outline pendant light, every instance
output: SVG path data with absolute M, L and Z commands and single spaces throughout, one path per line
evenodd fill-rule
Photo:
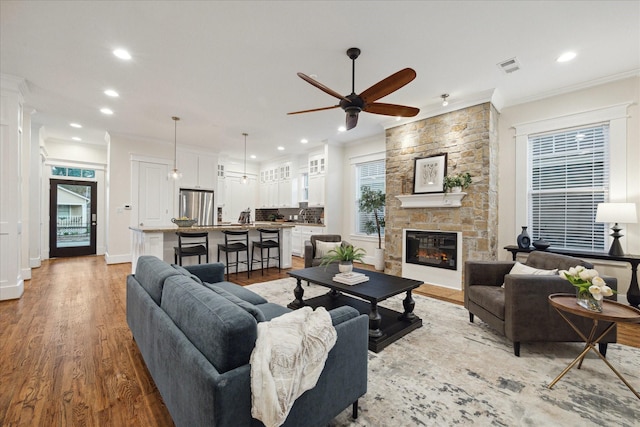
M 246 170 L 247 147 L 247 138 L 248 134 L 247 133 L 243 133 L 244 139 L 244 174 L 242 178 L 242 184 L 247 184 L 248 180 Z
M 180 119 L 180 118 L 176 116 L 172 116 L 172 120 L 174 120 L 174 166 L 173 170 L 169 173 L 169 177 L 172 179 L 177 180 L 181 178 L 182 178 L 182 174 L 177 168 L 177 123 Z
M 448 105 L 448 101 L 447 98 L 451 95 L 444 93 L 446 94 L 442 94 L 441 97 L 443 101 L 442 102 L 442 106 L 444 107 Z

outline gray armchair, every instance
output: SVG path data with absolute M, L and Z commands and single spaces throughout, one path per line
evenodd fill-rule
M 576 293 L 576 289 L 571 283 L 557 275 L 515 275 L 509 273 L 515 262 L 511 261 L 467 261 L 465 265 L 464 290 L 464 305 L 468 309 L 470 322 L 473 322 L 475 314 L 514 343 L 514 355 L 520 356 L 520 342 L 583 342 L 580 337 L 555 310 L 548 301 L 548 295 L 555 293 Z M 571 267 L 582 265 L 588 268 L 594 268 L 591 264 L 580 259 L 572 257 L 540 251 L 535 251 L 530 253 L 525 264 L 531 267 L 548 270 L 555 269 L 567 270 Z M 587 337 L 592 326 L 592 320 L 572 315 L 568 315 Z M 607 342 L 616 343 L 616 328 L 614 327 L 600 342 L 599 349 L 602 355 L 606 354 Z M 617 279 L 610 277 L 602 277 L 613 290 L 617 290 Z M 601 322 L 596 333 L 601 334 L 607 326 L 605 322 Z M 615 294 L 610 299 L 616 300 Z
M 347 242 L 343 241 L 340 235 L 330 234 L 324 235 L 311 235 L 310 240 L 304 241 L 304 260 L 305 268 L 313 267 L 321 264 L 322 258 L 316 256 L 316 241 L 329 242 L 342 242 L 343 245 L 348 244 Z

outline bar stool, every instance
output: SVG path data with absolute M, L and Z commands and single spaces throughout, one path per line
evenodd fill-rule
M 178 246 L 174 248 L 174 264 L 182 265 L 182 258 L 194 256 L 198 256 L 198 264 L 201 264 L 201 258 L 204 254 L 207 264 L 209 262 L 208 239 L 208 232 L 198 233 L 176 232 L 178 239 Z
M 260 241 L 252 241 L 251 264 L 251 270 L 253 270 L 253 263 L 261 263 L 261 272 L 264 276 L 264 262 L 267 261 L 267 268 L 269 268 L 269 260 L 273 259 L 278 261 L 278 270 L 281 271 L 280 246 L 280 229 L 258 229 L 260 236 Z M 260 251 L 260 259 L 256 261 L 254 252 L 257 247 Z M 277 249 L 277 255 L 271 256 L 270 253 L 271 249 Z M 264 249 L 267 249 L 267 257 L 264 256 Z
M 221 251 L 225 252 L 226 260 L 225 266 L 226 270 L 227 282 L 229 279 L 230 266 L 235 266 L 236 277 L 238 273 L 238 264 L 247 264 L 247 269 L 248 277 L 250 277 L 250 269 L 249 246 L 248 236 L 249 234 L 248 230 L 224 230 L 223 232 L 225 239 L 225 244 L 218 244 L 218 261 L 220 261 L 220 253 Z M 235 253 L 236 255 L 235 262 L 229 262 L 229 253 Z M 241 262 L 239 258 L 240 252 L 246 252 L 246 260 Z

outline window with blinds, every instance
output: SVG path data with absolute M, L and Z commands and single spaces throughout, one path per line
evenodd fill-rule
M 385 160 L 377 160 L 374 161 L 356 164 L 356 233 L 361 234 L 365 234 L 364 225 L 367 221 L 375 221 L 373 213 L 363 213 L 359 211 L 357 201 L 361 198 L 362 187 L 369 187 L 373 190 L 380 190 L 385 192 Z M 384 236 L 384 227 L 380 233 Z
M 609 124 L 600 124 L 583 127 L 528 136 L 529 182 L 529 220 L 531 236 L 535 239 L 542 238 L 550 242 L 553 247 L 599 251 L 605 251 L 606 235 L 605 224 L 595 222 L 597 204 L 608 201 L 609 185 Z

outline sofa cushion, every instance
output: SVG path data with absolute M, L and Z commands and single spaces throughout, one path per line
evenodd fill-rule
M 248 363 L 252 351 L 257 337 L 257 323 L 254 317 L 238 306 L 222 296 L 182 275 L 177 275 L 168 278 L 164 284 L 161 307 L 190 341 L 216 368 L 218 372 L 223 373 Z
M 204 284 L 203 283 L 200 278 L 190 272 L 183 267 L 179 265 L 175 264 L 171 264 L 171 266 L 183 275 L 189 277 L 195 281 L 200 284 Z
M 205 285 L 210 287 L 215 286 L 221 288 L 243 300 L 248 302 L 254 305 L 263 304 L 268 301 L 262 297 L 254 292 L 249 290 L 244 287 L 230 282 L 223 281 L 221 282 L 217 282 L 213 284 L 205 282 Z
M 286 307 L 273 303 L 265 303 L 263 304 L 256 305 L 256 308 L 261 311 L 267 321 L 271 320 L 282 315 L 292 311 L 292 310 Z
M 262 312 L 254 305 L 234 295 L 222 288 L 212 284 L 206 283 L 203 285 L 210 289 L 246 311 L 254 317 L 257 322 L 266 321 L 265 317 Z
M 486 310 L 493 314 L 503 321 L 505 317 L 505 304 L 504 289 L 503 287 L 482 285 L 476 285 L 474 286 L 470 286 L 468 290 L 469 294 L 469 299 L 479 306 L 483 307 Z
M 173 268 L 168 264 L 153 256 L 139 256 L 136 266 L 135 278 L 157 304 L 160 305 L 162 296 L 164 282 L 168 277 L 181 274 L 177 270 Z

